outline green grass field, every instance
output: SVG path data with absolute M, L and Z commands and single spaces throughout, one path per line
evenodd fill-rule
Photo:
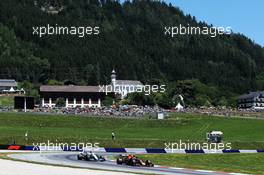
M 252 174 L 264 174 L 264 154 L 209 154 L 211 155 L 205 154 L 201 155 L 201 154 L 197 155 L 169 154 L 164 154 L 160 155 L 140 155 L 139 157 L 146 159 L 152 160 L 156 164 L 177 167 L 181 167 L 194 169 L 213 170 L 219 171 L 232 172 Z
M 10 96 L 0 96 L 0 107 L 12 107 L 14 104 L 14 97 Z
M 0 113 L 0 144 L 10 144 L 15 140 L 17 144 L 28 144 L 44 142 L 50 141 L 56 143 L 69 142 L 67 143 L 89 142 L 94 143 L 99 142 L 101 147 L 147 147 L 164 148 L 164 142 L 178 142 L 179 140 L 193 142 L 205 142 L 205 133 L 211 130 L 220 130 L 224 132 L 224 142 L 231 142 L 233 149 L 264 149 L 264 120 L 235 118 L 213 117 L 203 115 L 185 114 L 171 114 L 168 120 L 128 119 L 76 116 L 54 115 L 44 115 L 25 113 Z M 235 154 L 213 155 L 174 155 L 170 154 L 162 155 L 141 155 L 141 157 L 152 160 L 156 164 L 171 166 L 202 169 L 208 169 L 231 172 L 237 172 L 257 174 L 263 174 L 264 166 L 264 154 Z M 110 136 L 113 130 L 116 134 L 116 140 L 112 141 Z M 25 139 L 25 134 L 28 130 L 28 140 Z
M 100 146 L 111 147 L 158 147 L 163 148 L 165 142 L 178 142 L 180 139 L 185 142 L 205 142 L 205 132 L 212 130 L 220 130 L 224 132 L 224 142 L 232 142 L 232 148 L 245 149 L 260 149 L 264 148 L 264 120 L 248 119 L 240 119 L 217 117 L 211 117 L 187 114 L 174 114 L 167 120 L 132 119 L 105 118 L 99 117 L 70 116 L 56 115 L 44 115 L 15 113 L 0 113 L 0 144 L 11 144 L 14 140 L 19 144 L 30 144 L 38 142 L 46 142 L 49 140 L 53 142 L 99 142 Z M 112 142 L 111 137 L 112 130 L 116 133 L 116 140 Z M 26 142 L 24 134 L 28 131 L 28 139 Z

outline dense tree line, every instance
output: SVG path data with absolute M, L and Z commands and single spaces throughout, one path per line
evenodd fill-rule
M 190 15 L 186 15 L 179 9 L 163 2 L 147 0 L 141 0 L 127 1 L 121 4 L 117 1 L 109 0 L 14 0 L 10 1 L 0 1 L 0 78 L 14 78 L 20 81 L 27 81 L 46 84 L 52 80 L 60 82 L 68 80 L 82 85 L 87 84 L 92 85 L 109 83 L 111 69 L 116 68 L 119 79 L 137 79 L 145 83 L 164 83 L 174 92 L 167 92 L 170 99 L 175 94 L 180 81 L 188 80 L 197 84 L 203 84 L 205 89 L 212 88 L 214 95 L 204 93 L 202 97 L 192 96 L 199 103 L 204 103 L 204 99 L 211 103 L 218 99 L 217 105 L 221 100 L 223 104 L 232 99 L 220 99 L 220 97 L 226 98 L 249 90 L 260 89 L 264 87 L 264 49 L 246 37 L 240 34 L 222 35 L 215 38 L 199 35 L 187 35 L 171 38 L 164 36 L 164 26 L 176 26 L 180 24 L 196 26 L 211 26 L 204 22 L 200 22 Z M 74 36 L 59 35 L 39 37 L 32 35 L 32 26 L 48 26 L 46 24 L 66 26 L 100 26 L 100 35 L 81 38 Z M 40 7 L 51 7 L 64 7 L 58 14 L 54 15 L 42 11 Z

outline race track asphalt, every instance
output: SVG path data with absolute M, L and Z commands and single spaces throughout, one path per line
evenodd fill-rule
M 35 162 L 58 165 L 69 166 L 75 167 L 95 169 L 102 170 L 117 171 L 124 172 L 150 174 L 164 174 L 169 175 L 173 174 L 182 175 L 202 175 L 223 174 L 229 174 L 229 173 L 209 171 L 205 170 L 196 170 L 180 168 L 168 167 L 157 166 L 153 167 L 134 167 L 123 165 L 117 165 L 115 161 L 113 160 L 108 160 L 104 162 L 97 162 L 85 161 L 77 160 L 77 152 L 64 152 L 62 153 L 38 153 L 16 154 L 10 154 L 9 156 L 12 158 L 17 159 L 34 162 Z M 104 156 L 109 156 L 114 154 L 110 154 L 104 153 Z

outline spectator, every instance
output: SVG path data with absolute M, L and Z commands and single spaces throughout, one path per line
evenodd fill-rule
M 115 134 L 112 130 L 112 140 L 115 140 Z

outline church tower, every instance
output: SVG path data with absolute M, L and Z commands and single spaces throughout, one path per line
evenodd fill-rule
M 116 73 L 114 69 L 113 68 L 111 75 L 111 82 L 114 86 L 116 83 Z

